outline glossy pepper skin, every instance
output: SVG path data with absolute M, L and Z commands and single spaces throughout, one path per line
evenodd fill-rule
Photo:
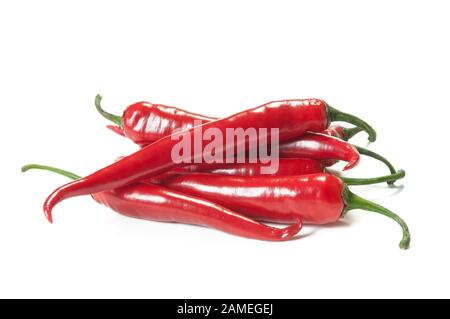
M 256 130 L 267 129 L 269 133 L 263 138 L 271 139 L 271 128 L 278 128 L 278 142 L 282 143 L 293 139 L 303 134 L 307 131 L 320 132 L 327 128 L 332 120 L 345 121 L 358 125 L 368 131 L 370 140 L 375 140 L 377 134 L 367 123 L 351 115 L 336 110 L 323 101 L 316 99 L 305 99 L 301 100 L 287 100 L 271 102 L 230 116 L 226 118 L 207 123 L 197 128 L 204 130 L 212 128 L 226 136 L 226 130 L 230 128 L 240 128 L 244 130 L 251 128 Z M 50 194 L 44 204 L 44 212 L 50 222 L 52 222 L 52 209 L 59 202 L 70 197 L 91 194 L 121 187 L 143 179 L 158 175 L 180 166 L 184 166 L 183 163 L 175 164 L 170 154 L 172 150 L 179 142 L 166 136 L 126 157 L 85 177 L 62 186 Z M 219 151 L 234 153 L 237 146 L 253 142 L 258 143 L 262 137 L 258 135 L 254 141 L 250 140 L 238 141 L 233 145 L 223 142 Z M 193 163 L 198 160 L 202 161 L 203 154 L 202 150 L 207 143 L 203 141 L 201 148 L 191 153 L 189 157 Z M 194 128 L 184 132 L 185 134 L 194 135 Z
M 139 102 L 131 105 L 125 109 L 122 117 L 110 114 L 101 109 L 100 100 L 96 100 L 96 106 L 98 111 L 107 118 L 121 124 L 121 126 L 106 126 L 113 131 L 128 138 L 140 146 L 145 146 L 180 129 L 185 130 L 192 128 L 195 121 L 211 122 L 218 119 L 193 113 L 174 107 L 143 102 Z M 281 144 L 279 150 L 279 155 L 281 158 L 306 157 L 319 160 L 324 160 L 327 166 L 331 166 L 338 160 L 342 160 L 349 163 L 343 168 L 346 170 L 352 168 L 359 163 L 360 157 L 358 152 L 355 147 L 343 140 L 349 138 L 362 129 L 359 128 L 353 129 L 347 129 L 337 125 L 331 125 L 320 133 L 323 134 L 311 133 L 307 133 L 298 138 L 293 141 Z
M 95 101 L 96 109 L 103 117 L 117 124 L 115 125 L 107 125 L 108 128 L 118 134 L 128 138 L 135 143 L 141 146 L 145 146 L 154 142 L 161 138 L 171 134 L 177 130 L 186 130 L 192 128 L 196 121 L 209 122 L 218 120 L 218 118 L 210 117 L 195 113 L 175 107 L 147 102 L 146 101 L 135 103 L 127 107 L 121 116 L 114 115 L 104 110 L 101 105 L 101 96 L 97 95 Z M 357 133 L 363 130 L 359 127 L 350 129 L 337 125 L 331 125 L 320 133 L 323 134 L 340 138 L 340 139 L 347 140 Z
M 320 133 L 322 134 L 338 138 L 346 141 L 352 137 L 356 134 L 362 130 L 357 127 L 351 128 L 347 128 L 337 125 L 330 125 L 330 127 L 322 132 Z M 391 163 L 387 159 L 380 155 L 368 149 L 355 145 L 351 145 L 360 155 L 364 155 L 375 159 L 385 164 L 389 170 L 391 174 L 396 174 L 397 171 Z M 335 159 L 326 159 L 321 162 L 324 167 L 328 167 L 336 164 L 337 160 Z M 390 185 L 394 184 L 395 180 L 390 180 L 386 183 Z M 316 138 L 315 142 L 319 142 Z M 324 144 L 322 147 L 326 147 Z
M 317 160 L 323 160 L 324 166 L 330 166 L 335 164 L 339 159 L 349 163 L 343 168 L 346 170 L 352 168 L 358 164 L 360 160 L 360 155 L 357 149 L 352 145 L 343 140 L 346 135 L 342 132 L 342 127 L 337 126 L 333 126 L 333 128 L 325 130 L 320 133 L 306 133 L 296 140 L 281 144 L 279 148 L 279 156 L 282 158 L 311 158 Z M 121 128 L 116 126 L 108 125 L 107 127 L 113 131 L 123 136 L 125 136 Z M 335 136 L 336 136 L 342 139 L 334 138 Z M 146 143 L 145 145 L 152 144 L 150 143 Z M 145 143 L 137 143 L 141 145 Z M 395 169 L 393 172 L 390 173 L 395 173 Z
M 403 249 L 409 248 L 410 236 L 407 225 L 399 216 L 379 205 L 362 198 L 351 192 L 341 179 L 331 174 L 322 173 L 299 176 L 268 176 L 252 177 L 222 176 L 204 173 L 186 174 L 174 174 L 168 173 L 152 179 L 146 182 L 160 184 L 183 193 L 208 199 L 238 212 L 244 212 L 248 216 L 260 220 L 283 223 L 290 222 L 300 219 L 305 223 L 318 224 L 327 224 L 335 222 L 348 211 L 354 209 L 362 209 L 382 214 L 396 221 L 402 228 L 403 236 L 399 246 Z
M 280 157 L 287 158 L 303 157 L 326 161 L 333 160 L 343 160 L 349 163 L 343 168 L 346 170 L 352 168 L 358 164 L 360 160 L 360 155 L 354 146 L 345 141 L 334 137 L 316 133 L 305 133 L 302 137 L 291 142 L 287 142 L 280 145 L 279 150 Z
M 122 136 L 126 136 L 124 132 L 126 129 L 129 139 L 142 146 L 148 145 L 172 132 L 176 129 L 181 129 L 193 126 L 196 119 L 208 122 L 216 119 L 189 112 L 178 108 L 142 102 L 136 103 L 126 109 L 122 117 L 111 114 L 103 110 L 100 103 L 102 98 L 98 95 L 95 102 L 97 110 L 106 118 L 120 125 L 107 125 L 111 130 Z M 315 133 L 307 133 L 295 140 L 280 145 L 280 157 L 308 157 L 321 160 L 324 167 L 335 165 L 339 159 L 348 162 L 344 170 L 352 168 L 358 163 L 360 154 L 371 157 L 384 163 L 389 169 L 391 174 L 397 174 L 396 169 L 387 159 L 376 153 L 361 147 L 323 137 L 325 135 L 347 141 L 363 129 L 359 127 L 347 128 L 337 125 L 331 125 L 319 134 Z M 197 167 L 199 172 L 212 172 L 207 165 L 198 164 L 190 167 L 191 169 Z M 387 181 L 390 186 L 395 180 Z M 281 172 L 275 175 L 286 175 Z M 172 114 L 178 114 L 174 118 Z
M 299 176 L 253 177 L 220 176 L 206 173 L 186 174 L 173 174 L 169 173 L 150 179 L 154 182 L 174 190 L 194 196 L 199 196 L 240 212 L 244 212 L 250 217 L 265 221 L 281 223 L 292 222 L 299 218 L 305 223 L 320 224 L 328 224 L 337 221 L 341 216 L 345 205 L 342 195 L 344 184 L 340 179 L 330 174 L 319 173 Z
M 322 160 L 326 167 L 333 165 L 339 160 L 346 161 L 348 164 L 343 168 L 346 170 L 353 168 L 360 162 L 360 154 L 356 148 L 342 139 L 337 138 L 334 136 L 345 137 L 341 127 L 335 126 L 333 128 L 325 130 L 320 133 L 305 133 L 299 138 L 292 141 L 281 144 L 279 148 L 279 156 L 282 158 L 309 158 L 317 160 Z M 114 126 L 107 126 L 112 130 L 120 135 L 125 136 L 120 127 Z M 140 145 L 146 145 L 151 144 L 150 140 L 146 141 L 150 143 L 143 143 L 142 138 Z M 342 132 L 342 135 L 337 132 Z M 390 173 L 395 173 L 395 169 L 393 172 Z
M 163 137 L 171 134 L 176 130 L 186 130 L 191 129 L 194 125 L 194 121 L 201 121 L 205 123 L 216 120 L 216 119 L 189 112 L 181 109 L 169 106 L 144 102 L 138 102 L 127 107 L 123 113 L 122 122 L 123 132 L 125 136 L 140 145 L 144 145 L 149 144 L 149 141 L 153 142 Z
M 193 173 L 197 172 L 204 173 L 208 173 L 224 175 L 243 176 L 249 176 L 247 177 L 266 175 L 261 173 L 263 167 L 269 165 L 258 160 L 254 163 L 199 163 L 176 168 L 170 171 L 172 173 Z M 305 158 L 280 158 L 278 164 L 278 170 L 270 175 L 273 176 L 302 175 L 324 172 L 324 168 L 321 162 L 313 159 Z M 124 157 L 118 157 L 116 160 L 117 161 Z
M 121 214 L 130 217 L 162 222 L 174 222 L 198 225 L 216 229 L 231 234 L 248 238 L 270 241 L 284 241 L 293 238 L 300 230 L 302 226 L 301 220 L 296 220 L 293 224 L 283 228 L 270 227 L 215 203 L 198 197 L 191 196 L 156 185 L 137 183 L 117 189 L 92 194 L 93 199 L 97 202 L 104 205 Z M 22 172 L 31 169 L 42 169 L 52 171 L 77 180 L 80 177 L 72 173 L 51 167 L 32 164 L 23 167 Z
M 192 172 L 190 173 L 199 172 L 210 173 L 222 175 L 245 176 L 249 177 L 254 176 L 260 176 L 263 167 L 268 165 L 257 161 L 256 163 L 217 163 L 209 164 L 203 163 L 186 166 L 177 169 L 171 172 L 177 172 L 181 173 Z M 323 172 L 323 167 L 320 161 L 306 158 L 295 158 L 289 159 L 280 157 L 277 171 L 271 175 L 279 176 L 294 175 L 303 175 Z

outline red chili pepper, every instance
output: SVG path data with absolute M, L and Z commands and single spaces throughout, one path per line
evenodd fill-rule
M 288 100 L 271 102 L 258 107 L 241 112 L 234 115 L 199 126 L 196 130 L 214 129 L 226 137 L 226 130 L 232 128 L 239 128 L 245 130 L 250 128 L 258 131 L 262 129 L 268 130 L 267 134 L 238 141 L 234 145 L 223 142 L 216 151 L 234 153 L 236 148 L 254 143 L 259 143 L 263 137 L 270 140 L 271 136 L 270 128 L 278 129 L 278 141 L 282 143 L 293 139 L 309 131 L 320 132 L 327 128 L 331 121 L 346 121 L 363 128 L 369 135 L 369 140 L 374 141 L 376 137 L 376 133 L 367 123 L 352 115 L 340 112 L 321 100 L 315 99 L 307 99 L 305 100 Z M 59 202 L 70 197 L 90 194 L 117 188 L 147 178 L 158 175 L 179 166 L 183 166 L 183 163 L 174 163 L 171 154 L 172 149 L 179 143 L 170 136 L 167 136 L 106 167 L 99 170 L 88 176 L 59 187 L 48 197 L 44 204 L 44 211 L 49 221 L 52 222 L 52 209 Z M 204 146 L 207 144 L 203 141 L 202 145 L 186 157 L 194 163 L 197 161 L 202 162 Z M 193 128 L 184 133 L 192 135 L 196 132 Z
M 161 138 L 171 134 L 176 130 L 186 130 L 194 127 L 196 121 L 209 122 L 218 120 L 218 118 L 210 117 L 195 113 L 190 112 L 176 107 L 159 104 L 155 104 L 148 102 L 141 102 L 135 103 L 127 107 L 121 116 L 115 115 L 103 110 L 101 103 L 102 95 L 96 95 L 95 104 L 97 110 L 102 116 L 118 125 L 119 126 L 109 125 L 107 127 L 116 133 L 128 138 L 138 145 L 145 146 L 154 142 Z M 321 132 L 321 133 L 347 140 L 359 132 L 363 130 L 362 127 L 349 128 L 345 128 L 338 125 L 331 125 L 326 129 Z
M 347 128 L 337 125 L 330 125 L 329 128 L 320 133 L 342 139 L 346 141 L 358 133 L 361 132 L 361 128 L 357 127 L 351 128 Z M 360 155 L 364 155 L 375 159 L 385 164 L 388 168 L 391 174 L 395 174 L 396 170 L 392 164 L 385 158 L 377 153 L 374 152 L 362 147 L 355 145 L 351 145 L 356 149 Z M 336 160 L 325 160 L 321 163 L 326 167 L 334 165 L 336 162 Z M 386 182 L 391 185 L 395 182 L 393 181 Z
M 204 199 L 187 195 L 156 185 L 137 183 L 117 189 L 91 194 L 94 200 L 125 216 L 163 222 L 176 222 L 199 225 L 217 229 L 231 234 L 254 239 L 273 241 L 283 241 L 291 239 L 301 230 L 302 223 L 296 219 L 292 225 L 282 228 L 277 228 L 268 226 L 217 204 Z M 54 172 L 76 180 L 81 177 L 69 172 L 48 166 L 32 164 L 22 167 L 23 172 L 32 169 L 41 169 Z
M 118 134 L 127 137 L 136 143 L 142 146 L 148 145 L 161 138 L 171 134 L 177 129 L 185 129 L 194 125 L 194 121 L 199 120 L 209 122 L 217 119 L 193 113 L 174 107 L 144 102 L 135 103 L 127 108 L 124 112 L 122 117 L 108 113 L 101 108 L 101 96 L 97 95 L 95 102 L 96 108 L 101 115 L 119 125 L 120 126 L 108 125 L 107 127 Z M 286 157 L 292 157 L 292 153 L 299 157 L 310 157 L 316 159 L 324 159 L 324 166 L 330 166 L 335 164 L 337 160 L 343 160 L 349 162 L 345 169 L 353 167 L 359 157 L 357 153 L 371 157 L 381 161 L 387 165 L 392 175 L 397 171 L 388 160 L 381 156 L 364 148 L 353 145 L 357 152 L 350 146 L 344 143 L 337 142 L 333 139 L 327 139 L 319 136 L 308 134 L 306 143 L 301 141 L 306 137 L 302 136 L 297 140 L 298 144 L 291 140 Z M 362 130 L 360 127 L 347 128 L 337 125 L 331 125 L 320 133 L 328 136 L 337 137 L 346 141 Z M 279 156 L 284 157 L 284 153 L 282 151 Z
M 296 141 L 292 141 L 281 145 L 280 149 L 285 149 L 285 152 L 281 151 L 280 156 L 285 157 L 300 156 L 307 156 L 307 154 L 314 158 L 326 158 L 322 150 L 329 150 L 328 153 L 329 158 L 339 158 L 345 161 L 350 162 L 354 161 L 356 157 L 353 150 L 347 151 L 347 158 L 335 154 L 345 154 L 349 146 L 346 144 L 341 144 L 337 143 L 333 140 L 316 137 L 321 134 L 339 138 L 345 141 L 349 139 L 362 130 L 357 127 L 351 128 L 347 128 L 337 125 L 331 125 L 330 127 L 319 134 L 315 133 L 309 133 L 305 134 Z M 391 174 L 395 174 L 397 171 L 391 163 L 385 158 L 379 154 L 362 147 L 352 144 L 352 146 L 360 155 L 364 155 L 380 161 L 387 166 Z M 125 137 L 123 129 L 118 126 L 111 125 L 107 125 L 108 128 L 120 135 Z M 328 167 L 337 163 L 338 159 L 324 159 L 321 166 Z M 305 137 L 307 135 L 311 143 L 303 143 L 301 142 Z M 394 180 L 386 182 L 390 185 L 394 184 Z M 289 143 L 290 147 L 284 145 Z M 200 171 L 209 171 L 208 169 Z M 331 152 L 335 149 L 334 153 Z M 347 164 L 347 170 L 349 168 Z
M 346 141 L 362 130 L 357 127 L 351 128 L 347 128 L 337 125 L 331 125 L 330 127 L 319 134 L 315 133 L 309 133 L 305 134 L 296 141 L 286 142 L 291 146 L 286 148 L 285 143 L 281 145 L 280 149 L 284 148 L 286 152 L 280 151 L 280 157 L 291 157 L 295 154 L 300 157 L 307 156 L 307 154 L 313 158 L 326 158 L 325 154 L 328 154 L 329 157 L 334 159 L 326 159 L 321 162 L 323 166 L 328 167 L 336 164 L 339 158 L 342 160 L 349 162 L 355 161 L 356 157 L 353 150 L 346 144 L 340 144 L 335 142 L 334 140 L 326 139 L 320 137 L 316 138 L 317 135 L 323 134 L 334 137 L 337 137 Z M 395 174 L 397 170 L 394 167 L 387 159 L 377 153 L 356 145 L 351 145 L 359 154 L 374 158 L 384 163 L 389 169 L 391 174 Z M 108 128 L 120 135 L 125 137 L 123 129 L 118 126 L 112 125 L 107 125 Z M 300 143 L 307 136 L 311 143 Z M 395 181 L 388 181 L 388 185 L 392 185 Z M 328 153 L 323 153 L 322 150 L 328 150 Z M 346 153 L 347 157 L 342 156 Z M 347 169 L 351 168 L 348 164 Z M 333 148 L 336 152 L 332 152 Z M 150 144 L 149 142 L 144 145 Z M 335 154 L 341 154 L 340 156 Z M 348 152 L 346 151 L 350 148 Z M 207 169 L 203 171 L 208 171 Z
M 260 176 L 261 174 L 262 168 L 268 165 L 259 161 L 258 161 L 254 163 L 210 163 L 212 164 L 204 163 L 194 164 L 176 168 L 170 171 L 173 173 L 189 173 L 200 172 L 224 175 L 245 176 Z M 275 173 L 271 174 L 273 176 L 302 175 L 324 172 L 324 169 L 320 161 L 307 158 L 279 158 L 278 169 Z M 116 160 L 117 161 L 124 157 L 118 157 Z
M 300 138 L 291 142 L 284 143 L 280 146 L 279 151 L 280 157 L 287 158 L 303 157 L 312 158 L 318 160 L 343 160 L 349 162 L 344 168 L 344 170 L 350 169 L 359 163 L 360 157 L 358 152 L 355 147 L 348 143 L 335 137 L 314 133 L 306 133 Z
M 319 133 L 326 135 L 336 137 L 345 141 L 347 141 L 351 138 L 358 133 L 362 131 L 362 129 L 358 127 L 348 128 L 343 127 L 339 125 L 330 125 L 327 129 Z M 106 125 L 106 127 L 117 134 L 121 136 L 126 137 L 124 130 L 122 127 L 115 125 Z M 150 140 L 150 139 L 145 142 L 145 137 L 141 135 L 140 139 L 142 142 L 136 144 L 140 145 L 145 146 L 154 142 L 156 140 Z M 123 119 L 118 116 L 109 114 L 111 116 L 118 117 L 122 121 Z M 100 104 L 97 108 L 100 108 Z M 104 112 L 101 108 L 101 112 Z M 163 137 L 165 136 L 160 136 Z
M 155 104 L 148 102 L 141 102 L 135 103 L 127 107 L 124 112 L 122 117 L 111 114 L 103 110 L 100 103 L 102 97 L 98 94 L 95 101 L 96 107 L 100 114 L 118 125 L 121 129 L 111 126 L 110 128 L 116 132 L 125 136 L 137 144 L 144 146 L 149 144 L 173 133 L 174 130 L 187 130 L 194 127 L 194 121 L 201 121 L 205 123 L 214 121 L 218 119 L 186 111 L 175 107 L 159 104 Z
M 351 192 L 341 179 L 331 174 L 321 173 L 302 176 L 250 177 L 223 176 L 203 173 L 189 174 L 168 174 L 151 179 L 151 182 L 160 184 L 174 190 L 194 196 L 200 196 L 234 210 L 260 220 L 275 222 L 290 222 L 300 219 L 305 223 L 320 224 L 334 223 L 348 211 L 354 209 L 362 209 L 382 214 L 394 220 L 402 227 L 403 237 L 400 243 L 400 248 L 405 249 L 409 247 L 410 237 L 407 225 L 400 217 L 383 207 L 360 197 Z M 358 184 L 367 184 L 362 178 Z M 354 183 L 358 179 L 353 179 L 349 181 Z
M 172 171 L 182 173 L 191 172 L 202 172 L 225 175 L 244 176 L 259 176 L 263 167 L 268 165 L 260 162 L 254 163 L 215 163 L 211 164 L 203 163 L 181 167 Z M 298 175 L 303 175 L 323 172 L 323 168 L 320 161 L 306 158 L 295 158 L 289 159 L 279 158 L 278 169 L 273 175 L 277 176 Z
M 319 160 L 323 160 L 325 166 L 330 166 L 334 164 L 339 160 L 345 161 L 349 163 L 342 170 L 347 170 L 352 168 L 358 164 L 360 159 L 360 154 L 354 146 L 340 139 L 334 137 L 332 134 L 338 135 L 338 133 L 333 131 L 326 130 L 322 132 L 328 135 L 316 133 L 306 133 L 296 140 L 291 142 L 283 143 L 279 148 L 279 156 L 282 158 L 309 158 Z M 125 136 L 120 127 L 108 125 L 107 127 L 120 135 Z M 142 138 L 140 144 L 143 145 L 143 140 Z

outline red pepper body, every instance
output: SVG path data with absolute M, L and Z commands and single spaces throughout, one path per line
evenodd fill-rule
M 123 124 L 123 129 L 116 126 L 109 126 L 107 127 L 119 134 L 127 137 L 134 142 L 142 146 L 147 145 L 180 129 L 185 130 L 193 127 L 196 120 L 200 120 L 204 122 L 210 122 L 217 119 L 193 113 L 174 107 L 144 102 L 139 102 L 128 107 L 125 111 L 122 118 Z M 352 168 L 358 164 L 360 159 L 358 151 L 350 144 L 344 141 L 330 137 L 345 138 L 345 133 L 342 127 L 337 125 L 333 125 L 321 132 L 325 136 L 313 133 L 306 134 L 291 142 L 280 145 L 280 157 L 292 158 L 295 157 L 308 157 L 314 159 L 325 161 L 323 166 L 330 166 L 341 160 L 349 162 L 344 169 L 345 170 Z
M 360 157 L 358 151 L 352 145 L 347 142 L 334 137 L 315 133 L 306 133 L 300 138 L 294 141 L 285 143 L 281 145 L 279 150 L 280 154 L 280 157 L 286 158 L 305 157 L 312 158 L 318 160 L 343 160 L 348 162 L 344 169 L 345 170 L 349 169 L 355 166 L 359 163 Z
M 342 126 L 338 125 L 330 125 L 327 129 L 321 132 L 321 134 L 323 134 L 345 140 L 347 141 L 346 135 Z M 328 167 L 332 166 L 338 162 L 338 160 L 336 159 L 326 159 L 321 162 L 324 167 Z
M 193 172 L 211 173 L 223 175 L 244 176 L 260 176 L 262 168 L 263 167 L 268 165 L 257 161 L 257 163 L 217 163 L 209 164 L 203 163 L 181 167 L 171 171 L 180 173 Z M 293 158 L 291 159 L 279 158 L 278 169 L 272 176 L 304 175 L 323 172 L 323 167 L 320 161 L 306 158 Z
M 217 174 L 221 175 L 248 176 L 248 177 L 266 175 L 261 173 L 263 167 L 267 166 L 267 163 L 263 163 L 258 161 L 255 163 L 202 163 L 184 166 L 173 169 L 170 173 L 192 173 L 196 172 Z M 279 158 L 278 169 L 275 173 L 269 175 L 274 176 L 304 175 L 324 172 L 323 171 L 323 163 L 317 160 L 306 158 Z M 120 160 L 123 156 L 116 159 L 116 161 Z
M 389 210 L 373 202 L 367 200 L 351 192 L 341 179 L 329 174 L 315 174 L 303 176 L 273 177 L 247 177 L 225 176 L 210 174 L 168 174 L 151 179 L 145 187 L 142 183 L 126 186 L 119 189 L 93 194 L 94 199 L 123 214 L 134 217 L 165 221 L 177 221 L 215 227 L 234 234 L 260 239 L 277 241 L 291 238 L 302 226 L 302 219 L 310 223 L 324 224 L 334 222 L 345 213 L 353 209 L 361 209 L 381 214 L 395 221 L 402 229 L 402 239 L 399 244 L 401 249 L 408 249 L 411 239 L 407 224 L 401 217 Z M 259 219 L 278 221 L 295 220 L 295 224 L 283 229 L 275 229 L 257 222 L 233 211 L 228 211 L 225 206 L 243 210 Z M 25 172 L 30 169 L 40 169 L 54 172 L 68 177 L 74 180 L 79 180 L 79 175 L 53 167 L 36 164 L 22 166 L 21 171 Z M 163 187 L 155 186 L 153 182 L 166 184 L 174 188 L 182 189 L 182 193 L 171 192 Z M 205 195 L 222 202 L 222 207 L 202 199 Z M 201 197 L 190 197 L 186 192 L 199 193 Z M 262 211 L 254 210 L 255 206 Z M 364 179 L 359 182 L 369 181 Z M 157 212 L 163 210 L 163 214 Z
M 142 101 L 133 104 L 127 107 L 124 112 L 122 118 L 122 127 L 111 125 L 106 126 L 116 133 L 125 137 L 142 146 L 148 145 L 161 138 L 171 134 L 176 130 L 186 130 L 193 127 L 195 121 L 210 122 L 217 120 L 219 118 L 210 117 L 184 110 L 176 107 Z M 331 125 L 320 133 L 345 140 L 345 133 L 343 127 L 336 125 Z
M 63 185 L 50 194 L 44 204 L 44 211 L 48 219 L 52 221 L 51 210 L 60 201 L 70 197 L 90 194 L 113 189 L 147 178 L 153 177 L 179 166 L 185 166 L 181 163 L 176 165 L 171 156 L 171 151 L 180 142 L 171 138 L 171 136 L 166 136 L 128 156 L 79 180 Z M 280 143 L 291 140 L 309 131 L 321 132 L 329 125 L 328 105 L 323 101 L 315 99 L 306 100 L 290 100 L 271 102 L 255 108 L 238 113 L 229 117 L 204 124 L 200 127 L 203 131 L 211 128 L 221 132 L 222 136 L 226 136 L 226 130 L 230 128 L 241 128 L 245 130 L 249 128 L 258 130 L 263 129 L 268 129 L 266 138 L 270 141 L 271 135 L 271 128 L 277 128 Z M 258 135 L 255 141 L 248 139 L 244 141 L 237 141 L 235 145 L 227 144 L 224 140 L 219 151 L 229 151 L 234 152 L 236 146 L 259 142 L 262 136 Z M 203 148 L 207 143 L 203 141 L 200 149 L 193 152 L 188 156 L 193 162 L 203 157 Z M 190 129 L 187 134 L 194 135 L 194 129 Z
M 299 220 L 294 221 L 294 224 L 284 228 L 278 228 L 267 226 L 219 205 L 203 199 L 194 197 L 176 192 L 157 185 L 143 184 L 139 183 L 113 190 L 94 194 L 91 196 L 98 202 L 121 214 L 131 217 L 155 221 L 168 222 L 176 222 L 199 225 L 217 229 L 232 234 L 249 238 L 272 241 L 280 241 L 289 240 L 300 231 L 302 225 Z
M 150 182 L 158 183 L 175 190 L 194 196 L 199 196 L 256 219 L 260 220 L 285 223 L 301 219 L 304 223 L 321 224 L 333 223 L 340 218 L 345 206 L 343 195 L 344 183 L 337 177 L 330 174 L 321 173 L 302 176 L 256 177 L 217 176 L 217 175 L 200 173 L 194 174 L 177 174 L 167 173 L 151 180 Z
M 123 115 L 122 120 L 123 134 L 134 142 L 140 145 L 146 145 L 171 134 L 176 130 L 186 130 L 191 129 L 194 125 L 194 121 L 201 121 L 206 124 L 217 119 L 208 117 L 193 113 L 174 107 L 146 102 L 138 102 L 127 107 Z
M 325 130 L 320 133 L 306 133 L 299 138 L 293 141 L 281 144 L 279 150 L 279 156 L 282 158 L 309 158 L 317 160 L 322 160 L 322 165 L 326 167 L 334 165 L 337 161 L 342 160 L 349 163 L 343 169 L 347 170 L 356 166 L 360 160 L 360 154 L 352 144 L 334 137 L 344 136 L 344 132 L 338 133 L 341 127 L 337 126 L 333 126 L 333 128 Z M 112 130 L 117 133 L 124 136 L 119 127 L 115 126 L 107 126 Z M 203 170 L 201 169 L 202 165 L 198 165 L 199 171 L 207 172 L 210 165 L 205 165 L 203 166 L 208 169 Z M 279 175 L 287 175 L 282 173 Z

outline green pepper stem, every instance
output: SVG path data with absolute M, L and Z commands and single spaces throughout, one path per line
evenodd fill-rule
M 340 178 L 345 184 L 350 185 L 367 185 L 381 183 L 385 182 L 394 181 L 404 178 L 406 174 L 404 170 L 399 170 L 399 171 L 394 174 L 393 174 L 382 176 L 371 178 L 352 178 L 340 177 Z
M 347 141 L 363 130 L 361 127 L 355 127 L 351 128 L 342 128 L 344 135 L 343 139 L 346 141 Z
M 408 227 L 404 220 L 396 214 L 382 206 L 361 197 L 353 193 L 346 186 L 344 189 L 343 195 L 346 206 L 344 210 L 343 214 L 347 213 L 350 210 L 356 209 L 360 209 L 377 213 L 381 214 L 390 218 L 396 222 L 401 226 L 403 234 L 399 246 L 402 249 L 408 249 L 410 244 L 410 235 Z
M 328 117 L 330 122 L 335 121 L 341 121 L 349 123 L 361 128 L 369 135 L 369 138 L 368 138 L 370 142 L 374 142 L 376 139 L 376 131 L 367 123 L 361 119 L 353 115 L 346 113 L 340 111 L 328 105 L 327 104 L 327 109 Z
M 365 155 L 366 156 L 371 157 L 384 163 L 388 168 L 391 174 L 396 174 L 397 171 L 396 170 L 394 167 L 387 159 L 380 155 L 374 152 L 362 147 L 355 145 L 352 144 L 357 150 L 361 155 Z M 394 180 L 389 180 L 391 181 L 386 182 L 391 185 L 394 183 Z
M 30 169 L 37 169 L 49 171 L 65 176 L 73 180 L 77 180 L 81 178 L 81 177 L 73 173 L 57 168 L 49 166 L 42 165 L 36 164 L 30 164 L 23 166 L 21 169 L 22 172 L 26 172 Z
M 99 94 L 97 94 L 95 98 L 95 105 L 98 112 L 105 118 L 122 127 L 122 117 L 117 115 L 112 114 L 102 109 L 101 104 L 102 96 Z

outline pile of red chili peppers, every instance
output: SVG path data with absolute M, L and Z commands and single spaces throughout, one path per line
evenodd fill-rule
M 107 125 L 111 130 L 129 139 L 141 147 L 135 153 L 119 158 L 112 164 L 84 177 L 54 167 L 32 164 L 22 167 L 23 173 L 29 169 L 41 169 L 56 172 L 74 180 L 52 191 L 44 203 L 44 211 L 48 220 L 52 222 L 52 210 L 57 203 L 72 196 L 91 195 L 94 200 L 123 215 L 155 221 L 176 222 L 206 226 L 244 237 L 273 241 L 286 241 L 297 235 L 304 224 L 328 224 L 336 222 L 350 210 L 359 209 L 375 212 L 391 218 L 401 226 L 403 235 L 399 245 L 403 250 L 409 248 L 410 236 L 407 225 L 400 217 L 384 207 L 360 197 L 349 190 L 348 185 L 365 185 L 385 182 L 392 184 L 406 175 L 403 170 L 396 170 L 390 162 L 380 155 L 361 147 L 350 144 L 348 140 L 360 131 L 366 131 L 370 142 L 376 141 L 376 132 L 371 126 L 358 117 L 339 111 L 320 99 L 295 99 L 270 102 L 221 119 L 195 114 L 175 107 L 145 102 L 138 102 L 127 107 L 121 117 L 108 113 L 101 106 L 101 95 L 96 95 L 95 106 L 101 115 L 116 125 Z M 226 136 L 227 129 L 277 129 L 279 161 L 278 170 L 269 174 L 262 174 L 264 163 L 258 159 L 251 159 L 251 146 L 261 142 L 271 134 L 250 136 L 231 144 L 228 140 L 215 143 L 215 154 L 231 154 L 234 159 L 241 155 L 238 150 L 244 148 L 244 161 L 226 161 L 204 162 L 202 152 L 207 143 L 203 140 L 200 148 L 190 147 L 190 154 L 184 154 L 191 162 L 175 162 L 170 154 L 178 142 L 174 134 L 194 134 L 199 128 L 203 130 L 211 129 Z M 347 162 L 344 170 L 354 167 L 360 160 L 360 155 L 371 157 L 385 164 L 389 170 L 389 174 L 380 177 L 366 178 L 344 178 L 330 172 L 327 168 L 339 161 Z M 352 129 L 330 124 L 335 121 L 353 124 Z M 286 224 L 281 228 L 265 224 L 264 222 Z

